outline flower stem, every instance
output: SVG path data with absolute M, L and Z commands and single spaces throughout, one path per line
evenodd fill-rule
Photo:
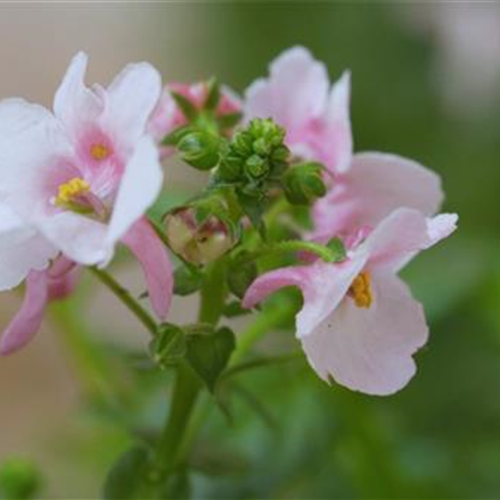
M 178 366 L 168 418 L 163 431 L 157 444 L 156 454 L 152 472 L 157 475 L 161 485 L 173 470 L 182 463 L 185 457 L 183 445 L 186 439 L 186 433 L 190 426 L 190 423 L 202 385 L 199 379 L 187 363 L 183 362 Z M 202 323 L 208 323 L 215 326 L 220 318 L 227 292 L 223 285 L 226 268 L 226 264 L 223 259 L 210 266 L 207 270 L 201 292 L 201 298 L 198 321 Z
M 157 336 L 157 324 L 153 318 L 130 294 L 122 285 L 115 280 L 115 278 L 105 271 L 96 267 L 89 267 L 88 269 L 105 285 L 111 290 L 114 294 L 139 320 L 153 336 Z

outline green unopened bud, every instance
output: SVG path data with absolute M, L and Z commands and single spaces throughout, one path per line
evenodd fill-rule
M 258 180 L 260 189 L 264 180 L 271 176 L 277 177 L 287 165 L 290 150 L 284 145 L 285 130 L 270 119 L 254 119 L 243 129 L 235 133 L 223 157 L 216 177 L 227 182 L 253 183 Z
M 0 497 L 5 498 L 20 499 L 20 500 L 33 498 L 36 495 L 41 483 L 41 479 L 40 474 L 35 465 L 30 461 L 19 458 L 11 458 L 4 461 L 0 467 Z
M 305 163 L 289 169 L 283 177 L 282 184 L 285 196 L 290 203 L 300 205 L 309 205 L 316 199 L 325 195 L 327 190 L 322 176 L 323 166 L 318 163 Z
M 210 170 L 218 164 L 220 157 L 220 140 L 218 136 L 209 132 L 198 130 L 184 135 L 178 144 L 178 148 L 184 161 L 190 165 L 200 170 Z
M 205 265 L 217 259 L 233 247 L 236 241 L 226 224 L 220 219 L 214 215 L 209 216 L 199 223 L 196 217 L 196 209 L 192 207 L 187 207 L 178 210 L 168 215 L 165 220 L 165 227 L 167 239 L 172 250 L 188 262 L 198 265 Z
M 269 171 L 269 162 L 264 158 L 256 154 L 254 154 L 246 160 L 244 168 L 246 173 L 249 177 L 258 179 L 266 175 Z

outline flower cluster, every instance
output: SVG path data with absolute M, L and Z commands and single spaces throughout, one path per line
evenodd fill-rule
M 252 309 L 277 289 L 292 286 L 300 288 L 304 303 L 296 318 L 296 334 L 314 371 L 322 378 L 370 394 L 390 394 L 404 387 L 415 373 L 414 353 L 427 341 L 428 331 L 423 311 L 397 274 L 416 254 L 451 234 L 456 226 L 456 214 L 436 214 L 443 198 L 439 176 L 415 162 L 392 154 L 373 152 L 354 153 L 349 110 L 351 76 L 347 72 L 331 86 L 325 65 L 315 60 L 307 50 L 298 46 L 288 50 L 271 63 L 269 76 L 253 82 L 242 97 L 213 80 L 190 85 L 171 83 L 162 88 L 159 73 L 147 63 L 129 65 L 106 87 L 84 84 L 87 57 L 80 53 L 73 59 L 56 94 L 52 111 L 17 98 L 0 101 L 0 289 L 8 290 L 26 281 L 25 300 L 18 314 L 7 327 L 0 342 L 1 353 L 10 353 L 27 343 L 39 328 L 47 303 L 66 296 L 74 289 L 81 266 L 107 267 L 119 242 L 129 248 L 142 266 L 152 309 L 159 320 L 158 335 L 180 336 L 181 328 L 165 327 L 173 293 L 185 295 L 206 286 L 205 269 L 217 261 L 234 270 L 228 274 L 228 287 L 242 308 Z M 188 202 L 153 219 L 149 211 L 163 190 L 163 160 L 174 155 L 191 167 L 210 172 L 207 187 Z M 282 258 L 275 269 L 263 271 L 256 262 L 259 256 L 293 250 L 294 262 Z M 296 206 L 308 207 L 309 228 L 299 223 Z M 281 210 L 287 217 L 279 232 L 272 214 Z M 181 262 L 174 277 L 169 252 Z M 227 329 L 212 333 L 227 337 Z

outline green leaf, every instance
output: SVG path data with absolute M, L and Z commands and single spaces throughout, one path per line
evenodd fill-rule
M 191 121 L 195 119 L 198 113 L 198 111 L 191 101 L 181 94 L 174 91 L 170 91 L 173 98 L 188 121 Z
M 203 279 L 203 275 L 200 273 L 187 268 L 186 266 L 182 265 L 175 270 L 174 277 L 174 292 L 176 295 L 185 296 L 189 295 L 197 291 L 201 287 Z
M 107 500 L 138 499 L 145 497 L 144 492 L 144 479 L 147 473 L 150 463 L 152 455 L 150 448 L 143 444 L 138 444 L 126 451 L 117 461 L 112 467 L 106 478 L 103 489 L 103 497 Z
M 192 368 L 205 383 L 210 391 L 214 392 L 217 381 L 219 377 L 226 367 L 233 351 L 235 347 L 235 336 L 231 329 L 223 327 L 218 330 L 202 334 L 192 334 L 186 336 L 187 346 L 187 359 Z
M 154 361 L 158 365 L 163 368 L 175 364 L 186 355 L 186 338 L 184 332 L 176 325 L 166 323 L 161 325 L 158 335 L 151 341 L 149 348 Z
M 203 106 L 206 110 L 215 110 L 219 103 L 221 95 L 220 90 L 220 86 L 216 78 L 214 77 L 209 80 L 208 85 L 208 94 Z

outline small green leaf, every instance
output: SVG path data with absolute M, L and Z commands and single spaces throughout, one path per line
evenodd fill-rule
M 217 381 L 219 377 L 226 367 L 232 352 L 235 347 L 235 336 L 231 329 L 223 327 L 218 330 L 209 332 L 186 335 L 187 347 L 187 359 L 191 366 L 198 375 L 205 383 L 210 391 L 214 392 Z
M 148 470 L 152 455 L 152 451 L 145 444 L 138 444 L 126 451 L 117 461 L 112 467 L 106 478 L 103 489 L 103 497 L 107 500 L 114 500 L 137 499 L 144 498 L 144 479 Z
M 165 323 L 160 326 L 160 329 L 158 334 L 150 344 L 149 349 L 155 363 L 163 368 L 175 364 L 186 355 L 186 339 L 183 331 L 176 325 Z
M 198 111 L 194 105 L 191 101 L 181 94 L 174 91 L 170 91 L 171 94 L 176 103 L 177 104 L 187 120 L 191 121 L 197 117 Z
M 180 266 L 175 270 L 174 277 L 174 294 L 181 296 L 186 296 L 191 294 L 197 291 L 201 286 L 203 277 L 201 273 L 189 269 L 185 266 Z

